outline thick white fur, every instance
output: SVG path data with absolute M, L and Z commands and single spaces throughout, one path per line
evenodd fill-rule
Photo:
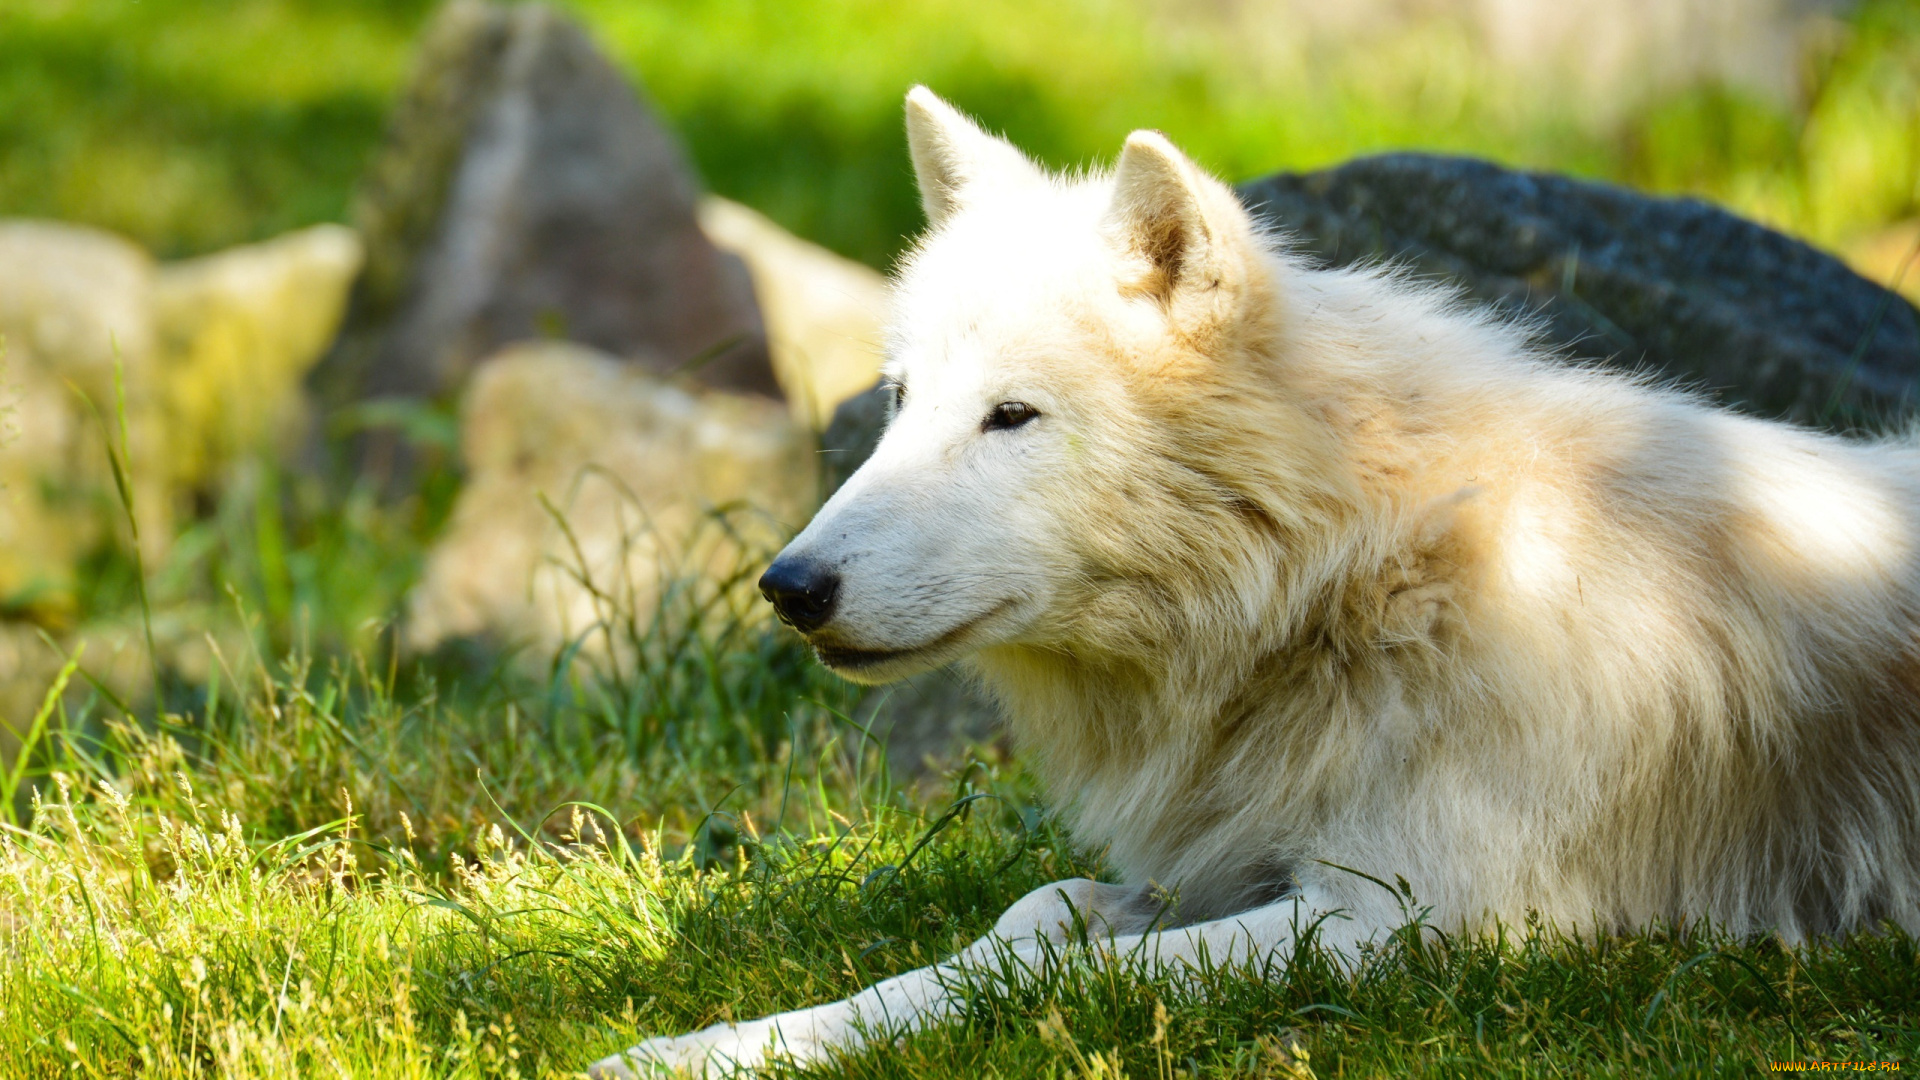
M 1004 703 L 1013 733 L 1088 845 L 1104 848 L 1131 888 L 1070 881 L 1028 896 L 967 954 L 828 1006 L 640 1045 L 631 1058 L 699 1069 L 860 1047 L 868 1029 L 915 1028 L 949 1014 L 948 976 L 1062 933 L 1072 904 L 1117 944 L 1169 960 L 1283 953 L 1296 927 L 1331 911 L 1324 940 L 1346 950 L 1399 924 L 1402 910 L 1381 888 L 1330 864 L 1406 881 L 1443 927 L 1472 930 L 1537 914 L 1563 929 L 1616 930 L 1692 918 L 1796 941 L 1888 921 L 1920 931 L 1920 451 L 1909 440 L 1853 441 L 1735 415 L 1649 383 L 1581 368 L 1544 354 L 1522 329 L 1391 272 L 1311 269 L 1257 230 L 1232 196 L 1153 132 L 1131 136 L 1114 175 L 1049 178 L 921 88 L 908 97 L 910 140 L 935 226 L 900 275 L 889 372 L 906 395 L 877 452 L 787 550 L 841 571 L 840 607 L 812 641 L 848 677 L 879 682 L 964 656 Z M 1137 936 L 1154 918 L 1148 882 L 1175 891 L 1177 926 Z M 1005 400 L 1038 408 L 1038 420 L 989 431 L 982 421 Z

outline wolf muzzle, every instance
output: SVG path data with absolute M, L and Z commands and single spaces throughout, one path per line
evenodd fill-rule
M 830 621 L 836 605 L 840 584 L 839 573 L 808 558 L 784 556 L 776 559 L 757 583 L 763 595 L 774 607 L 781 620 L 804 634 L 813 632 Z

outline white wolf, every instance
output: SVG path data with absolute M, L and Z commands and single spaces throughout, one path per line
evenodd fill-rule
M 1851 441 L 1716 410 L 1684 394 L 1554 359 L 1521 328 L 1391 272 L 1313 269 L 1260 230 L 1233 196 L 1154 132 L 1132 134 L 1111 176 L 1051 178 L 921 87 L 907 97 L 909 142 L 932 229 L 899 275 L 888 372 L 900 402 L 878 450 L 770 567 L 762 587 L 833 670 L 879 683 L 964 657 L 1003 703 L 1014 736 L 1088 845 L 1106 845 L 1127 886 L 1066 881 L 1026 896 L 965 954 L 829 1005 L 641 1044 L 629 1060 L 703 1069 L 859 1048 L 869 1031 L 911 1029 L 951 1016 L 954 968 L 1024 954 L 1080 919 L 1110 944 L 1163 962 L 1273 954 L 1322 914 L 1322 941 L 1347 952 L 1403 921 L 1394 898 L 1344 867 L 1407 882 L 1440 925 L 1469 931 L 1536 914 L 1564 929 L 1616 930 L 1705 917 L 1734 932 L 1772 931 L 1794 941 L 1888 921 L 1920 931 L 1920 450 L 1909 440 Z M 1154 883 L 1177 893 L 1175 916 L 1155 925 Z

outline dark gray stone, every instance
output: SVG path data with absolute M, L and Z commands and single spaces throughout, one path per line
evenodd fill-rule
M 844 401 L 837 406 L 828 426 L 819 439 L 826 482 L 824 490 L 829 493 L 838 489 L 873 452 L 886 424 L 890 398 L 882 383 L 877 382 L 873 387 Z
M 889 768 L 896 778 L 912 780 L 928 779 L 961 762 L 969 748 L 993 744 L 1001 738 L 997 707 L 971 679 L 950 666 L 874 689 L 864 695 L 854 717 L 885 745 Z
M 1575 357 L 1599 359 L 1634 371 L 1653 371 L 1699 387 L 1723 402 L 1760 415 L 1834 428 L 1879 427 L 1913 405 L 1920 372 L 1920 319 L 1907 301 L 1856 275 L 1838 260 L 1798 241 L 1697 200 L 1648 197 L 1622 188 L 1552 175 L 1514 171 L 1476 160 L 1408 153 L 1364 158 L 1324 172 L 1278 175 L 1244 184 L 1239 193 L 1253 211 L 1292 237 L 1297 248 L 1332 266 L 1391 261 L 1460 287 L 1472 298 L 1535 316 L 1544 339 Z
M 456 0 L 441 11 L 425 35 L 412 81 L 395 109 L 386 143 L 357 194 L 355 217 L 369 248 L 342 334 L 311 380 L 324 408 L 336 410 L 374 399 L 450 400 L 475 364 L 510 341 L 557 336 L 590 344 L 661 374 L 683 369 L 706 385 L 779 396 L 746 269 L 710 244 L 695 220 L 696 181 L 679 147 L 579 26 L 548 6 Z

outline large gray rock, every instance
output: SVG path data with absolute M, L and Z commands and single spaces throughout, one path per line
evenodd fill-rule
M 1907 301 L 1858 276 L 1835 257 L 1698 200 L 1648 197 L 1625 189 L 1552 175 L 1512 171 L 1471 159 L 1392 153 L 1309 174 L 1280 174 L 1241 186 L 1242 200 L 1320 261 L 1338 266 L 1389 260 L 1459 286 L 1473 298 L 1537 316 L 1545 338 L 1572 356 L 1600 359 L 1635 371 L 1653 371 L 1700 386 L 1722 401 L 1762 415 L 1829 427 L 1878 426 L 1914 405 L 1920 370 L 1920 319 Z
M 706 386 L 779 396 L 746 268 L 710 244 L 695 218 L 697 185 L 679 147 L 578 25 L 548 6 L 456 0 L 443 9 L 424 37 L 416 71 L 392 118 L 387 142 L 358 193 L 355 216 L 368 248 L 343 333 L 310 382 L 330 410 L 377 398 L 452 399 L 476 363 L 514 340 L 559 337 L 596 347 L 658 375 L 685 368 Z
M 845 400 L 837 406 L 828 425 L 820 437 L 820 453 L 827 495 L 837 490 L 874 452 L 886 424 L 890 397 L 882 383 L 877 382 L 865 391 Z

